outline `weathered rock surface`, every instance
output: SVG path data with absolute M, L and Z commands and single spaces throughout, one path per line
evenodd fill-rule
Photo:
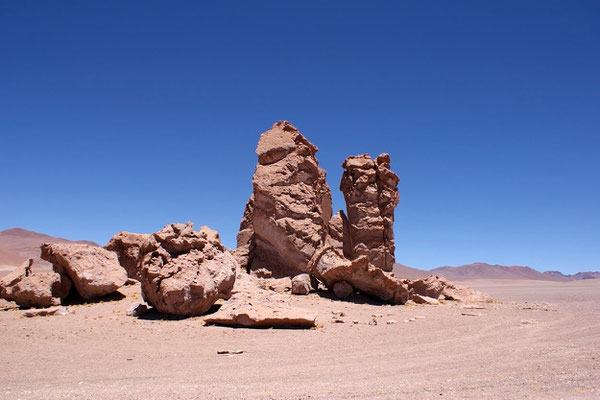
M 331 193 L 326 181 L 326 172 L 319 167 L 315 155 L 318 149 L 305 138 L 293 125 L 286 121 L 281 121 L 274 124 L 271 129 L 261 135 L 256 151 L 258 161 L 253 178 L 253 194 L 245 210 L 238 238 L 238 252 L 247 262 L 250 270 L 259 275 L 266 276 L 294 276 L 300 273 L 308 272 L 307 265 L 316 250 L 324 244 L 331 215 Z
M 292 285 L 291 290 L 292 294 L 305 295 L 309 294 L 312 288 L 311 278 L 309 274 L 299 274 L 292 278 L 291 283 Z
M 9 274 L 0 280 L 0 297 L 9 301 L 13 301 L 22 307 L 46 307 L 60 305 L 62 300 L 68 295 L 71 287 L 71 280 L 66 276 L 53 271 L 32 271 L 31 267 L 33 260 L 29 259 Z
M 7 300 L 3 298 L 0 297 L 0 311 L 5 311 L 19 308 L 19 306 L 16 302 Z
M 409 296 L 408 286 L 404 282 L 397 279 L 391 274 L 371 265 L 367 257 L 363 256 L 351 261 L 344 258 L 330 246 L 326 246 L 319 250 L 314 256 L 310 265 L 312 273 L 319 279 L 326 283 L 327 287 L 332 287 L 336 282 L 344 281 L 348 283 L 356 289 L 363 293 L 371 296 L 385 302 L 395 304 L 403 304 L 408 300 Z
M 116 252 L 119 262 L 125 269 L 129 277 L 139 281 L 140 265 L 143 244 L 150 239 L 151 234 L 141 234 L 126 232 L 119 232 L 113 236 L 105 247 L 106 250 Z
M 394 253 L 395 247 L 393 231 L 394 210 L 398 203 L 399 197 L 397 186 L 399 180 L 396 174 L 390 170 L 390 155 L 383 153 L 374 160 L 367 154 L 347 158 L 342 165 L 345 170 L 342 177 L 340 188 L 346 200 L 349 248 L 350 254 L 343 254 L 348 258 L 353 259 L 364 255 L 368 256 L 371 264 L 385 271 L 391 271 L 395 262 Z
M 291 296 L 277 293 L 259 288 L 258 280 L 254 277 L 242 272 L 237 277 L 233 295 L 216 312 L 205 317 L 204 320 L 208 323 L 228 326 L 260 328 L 309 328 L 315 326 L 316 316 L 312 311 L 292 306 L 291 301 Z
M 337 298 L 341 299 L 345 299 L 349 297 L 354 294 L 354 289 L 350 284 L 345 281 L 339 281 L 335 283 L 334 283 L 332 287 L 333 291 Z
M 116 254 L 103 248 L 85 244 L 71 243 L 46 243 L 41 246 L 41 258 L 53 264 L 55 271 L 65 271 L 73 283 L 73 285 L 81 297 L 86 300 L 96 299 L 114 292 L 120 288 L 127 280 L 127 273 L 119 263 Z
M 28 318 L 44 316 L 53 316 L 51 315 L 59 316 L 63 316 L 72 312 L 69 308 L 60 306 L 55 306 L 57 307 L 52 307 L 32 310 L 28 310 L 23 312 L 22 316 Z
M 160 231 L 154 234 L 142 247 L 143 258 L 141 262 L 140 277 L 144 299 L 160 312 L 181 316 L 190 316 L 204 314 L 218 299 L 229 297 L 235 281 L 235 274 L 237 263 L 234 258 L 222 245 L 217 232 L 205 226 L 194 232 L 193 223 L 167 225 Z
M 474 289 L 453 284 L 444 278 L 435 275 L 431 275 L 425 278 L 413 281 L 408 284 L 411 299 L 418 303 L 433 303 L 427 299 L 441 299 L 452 300 L 462 302 L 490 302 L 493 300 L 488 295 Z

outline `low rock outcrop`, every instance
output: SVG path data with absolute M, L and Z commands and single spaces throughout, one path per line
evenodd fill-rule
M 0 297 L 9 301 L 13 301 L 22 307 L 47 307 L 60 305 L 62 301 L 68 296 L 71 286 L 71 280 L 66 276 L 53 271 L 32 271 L 31 267 L 33 260 L 28 258 L 22 265 L 0 280 Z
M 432 303 L 427 299 L 435 299 L 452 300 L 460 302 L 492 302 L 491 297 L 484 293 L 471 288 L 453 284 L 444 278 L 435 275 L 431 275 L 425 278 L 413 281 L 408 284 L 411 299 L 418 303 Z
M 53 270 L 66 272 L 80 296 L 85 300 L 93 300 L 114 292 L 120 288 L 127 280 L 127 273 L 119 263 L 116 254 L 102 248 L 85 244 L 71 243 L 46 243 L 41 246 L 41 258 L 53 264 Z
M 237 263 L 234 258 L 222 245 L 217 232 L 205 226 L 194 232 L 193 223 L 167 225 L 160 231 L 152 235 L 142 246 L 142 256 L 139 275 L 144 299 L 160 312 L 180 316 L 190 316 L 204 314 L 219 298 L 228 298 L 235 281 L 235 274 Z
M 383 153 L 374 160 L 367 154 L 346 158 L 342 166 L 345 170 L 342 177 L 340 188 L 344 195 L 347 211 L 347 250 L 344 255 L 352 259 L 365 255 L 369 258 L 371 264 L 385 271 L 391 271 L 395 260 L 394 254 L 395 246 L 393 231 L 394 210 L 398 203 L 399 197 L 397 186 L 399 179 L 390 169 L 390 155 Z
M 268 290 L 261 289 L 256 278 L 244 272 L 238 274 L 232 296 L 216 312 L 205 317 L 204 321 L 211 324 L 239 327 L 266 328 L 310 328 L 315 325 L 316 315 L 311 311 L 291 305 L 291 296 L 278 293 Z
M 142 234 L 126 232 L 119 232 L 113 236 L 105 247 L 108 250 L 116 253 L 120 264 L 126 271 L 128 276 L 133 279 L 140 280 L 140 263 L 143 244 L 150 239 L 151 234 Z
M 327 246 L 316 252 L 311 262 L 311 271 L 316 277 L 324 282 L 328 287 L 332 288 L 335 283 L 342 281 L 346 282 L 359 291 L 387 303 L 396 304 L 403 304 L 409 299 L 409 292 L 408 287 L 405 282 L 399 280 L 392 275 L 370 264 L 367 256 L 361 256 L 353 260 L 347 260 L 331 246 Z
M 315 155 L 318 149 L 303 136 L 293 125 L 286 121 L 281 121 L 274 124 L 271 129 L 261 135 L 256 151 L 258 161 L 253 178 L 253 194 L 246 207 L 238 236 L 238 253 L 242 264 L 246 264 L 251 271 L 262 276 L 294 276 L 300 273 L 308 272 L 307 265 L 316 250 L 324 244 L 331 215 L 331 192 L 326 182 L 325 171 L 319 167 Z

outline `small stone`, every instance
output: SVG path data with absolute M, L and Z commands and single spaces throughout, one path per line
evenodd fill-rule
M 337 298 L 341 299 L 345 299 L 349 297 L 354 293 L 354 289 L 353 288 L 348 282 L 344 281 L 338 281 L 340 282 L 336 282 L 333 286 L 333 290 Z
M 309 294 L 311 289 L 312 289 L 311 284 L 311 279 L 309 274 L 303 273 L 305 274 L 300 274 L 293 277 L 291 281 L 292 286 L 291 290 L 292 294 L 301 295 L 305 295 Z
M 352 324 L 359 324 L 359 322 L 360 321 L 356 320 L 351 321 L 354 323 Z
M 35 309 L 24 311 L 22 315 L 27 318 L 43 316 L 47 316 L 56 315 L 62 316 L 66 315 L 70 313 L 69 309 L 65 307 L 49 307 L 51 308 Z
M 335 323 L 344 323 L 346 322 L 342 319 L 338 318 L 334 318 L 333 321 Z
M 376 319 L 374 317 L 369 323 L 369 325 L 374 326 L 376 326 L 378 324 Z
M 128 310 L 126 314 L 128 316 L 138 317 L 143 315 L 147 313 L 150 309 L 147 304 L 141 303 L 136 303 L 131 306 Z
M 389 325 L 396 324 L 399 322 L 395 320 L 388 320 L 386 323 Z

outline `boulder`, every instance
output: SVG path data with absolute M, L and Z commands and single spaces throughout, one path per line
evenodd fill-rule
M 452 300 L 462 302 L 489 302 L 493 301 L 490 296 L 474 289 L 454 284 L 442 277 L 431 275 L 425 278 L 413 281 L 408 284 L 411 300 L 420 303 L 430 302 L 427 298 L 436 299 L 442 298 L 448 300 Z
M 350 284 L 345 281 L 339 281 L 334 284 L 332 288 L 337 298 L 341 299 L 345 299 L 349 297 L 354 294 L 354 289 Z
M 365 256 L 361 256 L 354 260 L 347 260 L 331 246 L 325 246 L 314 255 L 310 265 L 312 274 L 325 283 L 328 287 L 332 287 L 336 282 L 344 281 L 348 283 L 353 287 L 363 293 L 378 299 L 383 302 L 394 304 L 403 304 L 409 299 L 409 294 L 408 287 L 406 283 L 395 278 L 393 274 L 385 272 L 381 269 L 370 264 L 369 259 Z
M 80 296 L 85 300 L 93 300 L 117 291 L 127 281 L 127 273 L 119 263 L 116 254 L 103 248 L 86 244 L 72 243 L 44 243 L 41 247 L 41 258 L 53 264 L 54 270 L 58 272 L 66 272 Z
M 431 298 L 438 299 L 444 290 L 446 285 L 447 281 L 434 275 L 430 275 L 423 279 L 418 279 L 413 281 L 409 283 L 409 289 L 411 293 L 417 294 L 422 296 L 426 296 Z
M 238 254 L 246 260 L 249 271 L 261 276 L 292 277 L 298 274 L 308 272 L 308 263 L 313 255 L 324 243 L 331 214 L 331 193 L 326 181 L 325 171 L 319 167 L 315 155 L 318 149 L 311 143 L 288 121 L 281 121 L 274 124 L 271 129 L 261 135 L 256 151 L 258 161 L 253 178 L 253 194 L 246 207 L 238 236 Z
M 391 271 L 395 260 L 394 254 L 395 246 L 393 230 L 394 210 L 398 203 L 399 197 L 397 186 L 399 179 L 390 169 L 390 155 L 383 153 L 374 160 L 366 154 L 346 158 L 343 164 L 344 171 L 340 185 L 340 189 L 343 193 L 346 202 L 347 216 L 348 245 L 350 254 L 344 254 L 348 258 L 353 259 L 364 255 L 368 257 L 371 264 L 385 271 Z
M 69 293 L 71 286 L 71 282 L 68 277 L 59 273 L 52 271 L 32 271 L 31 267 L 33 260 L 28 258 L 22 265 L 0 280 L 0 297 L 9 301 L 13 301 L 21 307 L 47 307 L 59 305 Z
M 311 278 L 309 274 L 299 274 L 292 278 L 291 283 L 292 286 L 291 289 L 292 294 L 305 295 L 309 294 L 312 289 L 312 285 Z
M 313 312 L 302 308 L 291 306 L 291 297 L 271 291 L 261 289 L 256 278 L 243 272 L 238 274 L 233 294 L 216 312 L 205 317 L 204 321 L 208 323 L 227 326 L 253 328 L 310 328 L 315 326 L 316 316 Z
M 139 281 L 139 277 L 141 256 L 141 250 L 144 243 L 150 239 L 151 234 L 141 234 L 126 232 L 119 232 L 113 236 L 104 249 L 115 252 L 122 267 L 126 270 L 128 277 Z
M 205 226 L 195 231 L 192 223 L 185 224 L 171 224 L 154 234 L 142 247 L 143 256 L 140 269 L 140 280 L 144 299 L 160 312 L 180 316 L 191 316 L 203 314 L 220 298 L 228 298 L 235 281 L 235 273 L 238 264 L 233 256 L 222 245 L 217 232 Z

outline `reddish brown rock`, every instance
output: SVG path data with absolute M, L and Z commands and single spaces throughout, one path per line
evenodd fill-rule
M 59 305 L 69 293 L 71 286 L 71 280 L 66 276 L 53 271 L 32 271 L 31 266 L 33 260 L 29 259 L 9 274 L 0 280 L 0 297 L 9 301 L 13 301 L 22 307 L 47 307 Z
M 232 296 L 216 312 L 205 317 L 204 321 L 208 323 L 228 326 L 260 328 L 310 328 L 315 326 L 316 315 L 313 311 L 291 306 L 291 296 L 278 293 L 260 288 L 260 284 L 258 278 L 243 272 L 238 274 Z
M 103 248 L 86 244 L 70 243 L 46 243 L 41 246 L 41 258 L 53 264 L 55 271 L 65 271 L 73 283 L 74 287 L 82 298 L 86 300 L 92 300 L 114 292 L 124 285 L 127 279 L 126 271 L 119 264 L 116 254 Z
M 312 285 L 311 278 L 309 274 L 299 274 L 291 279 L 291 290 L 292 294 L 305 295 L 309 294 L 312 289 Z
M 113 236 L 105 247 L 106 250 L 116 252 L 119 262 L 126 271 L 129 277 L 138 280 L 140 279 L 139 274 L 140 270 L 141 250 L 144 243 L 150 239 L 151 234 L 141 234 L 126 232 L 119 232 Z
M 337 298 L 341 299 L 345 299 L 353 295 L 354 291 L 353 287 L 348 283 L 344 281 L 339 281 L 334 284 L 333 284 L 332 288 Z
M 234 253 L 235 256 L 242 269 L 247 270 L 252 263 L 251 257 L 254 253 L 255 243 L 252 221 L 254 209 L 254 197 L 252 194 L 246 205 L 237 236 L 237 248 Z
M 261 136 L 256 150 L 258 161 L 253 178 L 253 195 L 246 208 L 238 237 L 238 251 L 241 257 L 245 257 L 250 270 L 259 275 L 266 276 L 294 276 L 300 273 L 308 272 L 307 265 L 316 250 L 324 244 L 331 215 L 331 194 L 325 178 L 325 171 L 319 168 L 315 155 L 318 149 L 305 138 L 296 128 L 286 121 L 280 121 Z
M 364 255 L 368 257 L 371 264 L 385 271 L 391 271 L 395 260 L 394 254 L 395 248 L 393 230 L 394 210 L 398 203 L 399 197 L 397 186 L 399 180 L 396 174 L 389 169 L 390 158 L 388 154 L 382 154 L 373 161 L 369 155 L 364 155 L 348 157 L 342 165 L 345 170 L 341 181 L 340 188 L 344 195 L 346 203 L 348 223 L 348 238 L 349 254 L 344 254 L 351 259 Z
M 363 293 L 371 296 L 384 302 L 394 304 L 403 304 L 408 300 L 409 296 L 408 286 L 404 282 L 397 279 L 391 274 L 369 264 L 369 259 L 365 256 L 361 256 L 356 259 L 351 261 L 344 258 L 330 246 L 323 248 L 316 253 L 311 261 L 311 270 L 314 275 L 325 283 L 328 287 L 332 287 L 336 282 L 344 281 L 348 283 L 353 287 Z
M 143 258 L 141 262 L 140 277 L 144 299 L 160 312 L 181 316 L 190 316 L 204 314 L 219 298 L 228 298 L 235 281 L 235 274 L 237 263 L 234 258 L 222 245 L 217 232 L 205 226 L 201 227 L 198 231 L 194 231 L 192 223 L 167 225 L 160 231 L 154 234 L 142 247 Z
M 462 302 L 490 302 L 493 300 L 488 295 L 474 289 L 453 284 L 444 278 L 435 275 L 431 275 L 423 279 L 416 280 L 409 283 L 410 298 L 416 302 L 421 303 L 426 302 L 423 297 L 434 299 L 442 298 L 448 300 L 452 300 Z

